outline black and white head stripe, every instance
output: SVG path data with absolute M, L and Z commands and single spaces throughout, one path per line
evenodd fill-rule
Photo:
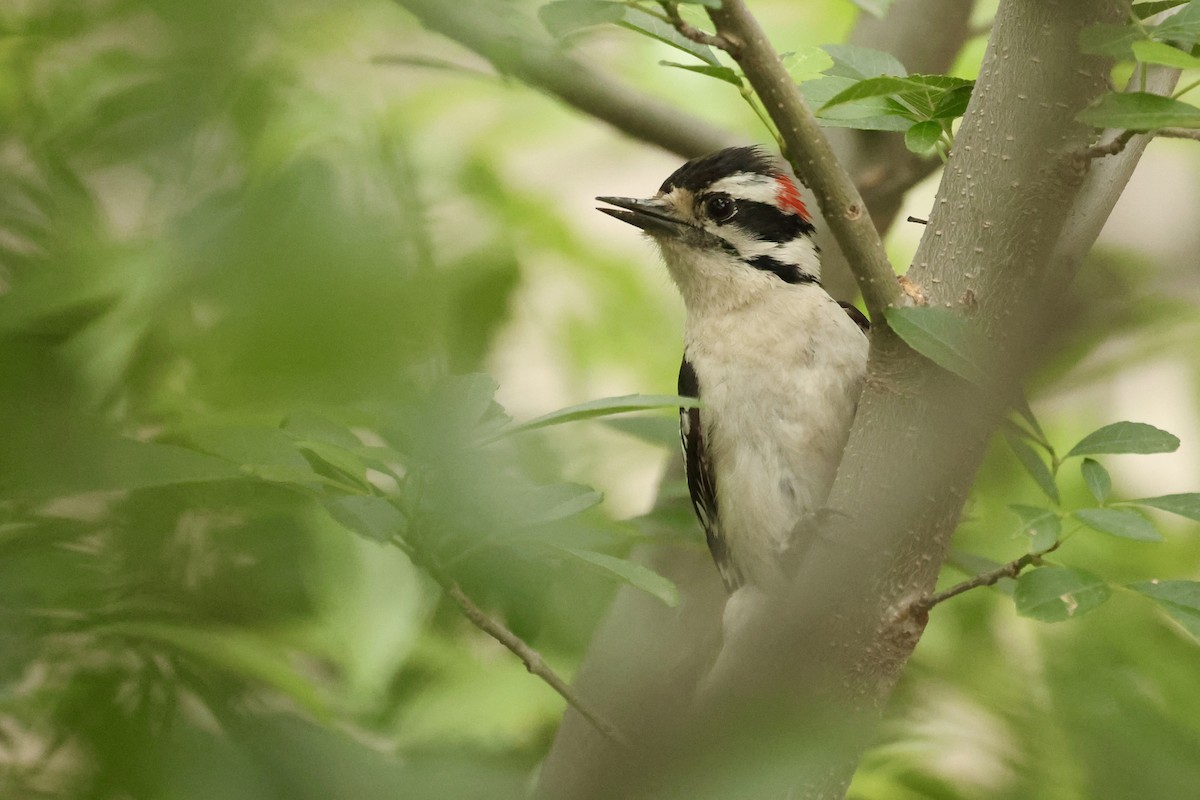
M 756 147 L 728 148 L 688 162 L 662 183 L 661 193 L 695 205 L 697 219 L 728 245 L 727 249 L 749 266 L 775 275 L 787 283 L 818 282 L 816 250 L 811 238 L 814 228 L 795 184 L 779 163 Z
M 759 148 L 754 146 L 729 148 L 687 161 L 666 179 L 660 188 L 660 192 L 665 194 L 676 188 L 682 188 L 694 192 L 698 192 L 711 186 L 722 178 L 743 173 L 749 173 L 770 176 L 782 174 L 779 167 L 772 158 Z

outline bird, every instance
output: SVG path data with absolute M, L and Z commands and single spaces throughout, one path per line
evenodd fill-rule
M 699 407 L 680 407 L 680 432 L 692 504 L 725 587 L 731 595 L 746 584 L 768 592 L 788 580 L 787 555 L 823 511 L 854 417 L 866 369 L 869 322 L 854 306 L 834 300 L 821 286 L 820 252 L 813 239 L 815 227 L 795 181 L 780 161 L 758 146 L 727 148 L 686 162 L 671 174 L 651 199 L 598 196 L 602 212 L 642 230 L 654 240 L 685 305 L 683 356 L 678 376 L 678 395 L 699 400 Z

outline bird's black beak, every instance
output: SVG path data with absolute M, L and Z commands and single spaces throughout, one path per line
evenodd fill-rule
M 614 197 L 599 197 L 595 199 L 618 208 L 597 208 L 602 212 L 641 229 L 654 236 L 663 236 L 680 237 L 693 226 L 673 216 L 671 207 L 664 201 L 653 199 L 641 199 Z

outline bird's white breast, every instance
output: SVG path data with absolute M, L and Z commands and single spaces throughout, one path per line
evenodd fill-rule
M 751 582 L 762 585 L 779 579 L 779 553 L 789 545 L 797 522 L 819 510 L 826 500 L 854 414 L 866 364 L 867 340 L 854 322 L 818 285 L 778 285 L 738 307 L 706 313 L 704 308 L 689 308 L 684 347 L 698 378 L 703 406 L 701 416 L 717 482 L 717 502 L 720 527 L 731 554 Z

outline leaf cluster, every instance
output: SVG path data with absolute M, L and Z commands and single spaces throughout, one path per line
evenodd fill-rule
M 1144 82 L 1146 67 L 1157 66 L 1188 71 L 1200 70 L 1200 61 L 1196 49 L 1200 34 L 1200 4 L 1195 0 L 1172 2 L 1146 2 L 1132 4 L 1127 23 L 1095 25 L 1080 32 L 1080 45 L 1084 52 L 1111 57 L 1121 62 L 1134 62 Z M 1188 82 L 1169 97 L 1146 92 L 1143 86 L 1141 91 L 1109 92 L 1078 116 L 1080 120 L 1098 128 L 1112 128 L 1140 132 L 1169 128 L 1200 129 L 1200 107 L 1180 99 L 1194 88 L 1197 82 Z M 1173 12 L 1157 23 L 1146 21 L 1164 12 Z

